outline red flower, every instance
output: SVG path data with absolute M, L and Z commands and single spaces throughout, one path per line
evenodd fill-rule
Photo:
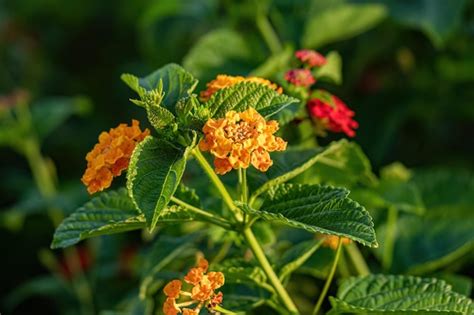
M 294 85 L 308 87 L 312 85 L 316 82 L 315 78 L 312 75 L 310 70 L 306 69 L 294 69 L 287 71 L 285 75 L 285 80 Z
M 352 117 L 356 114 L 348 108 L 344 102 L 334 95 L 331 95 L 331 103 L 329 103 L 317 98 L 310 99 L 307 104 L 310 113 L 312 117 L 321 122 L 324 128 L 333 132 L 343 132 L 350 137 L 354 137 L 356 132 L 352 129 L 358 128 L 358 124 Z
M 306 64 L 310 67 L 319 67 L 324 65 L 327 61 L 325 57 L 321 54 L 313 50 L 302 49 L 304 50 L 299 50 L 295 52 L 295 57 L 299 59 L 301 62 Z

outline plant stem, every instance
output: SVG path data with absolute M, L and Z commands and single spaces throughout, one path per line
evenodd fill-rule
M 356 244 L 352 243 L 345 245 L 345 248 L 352 262 L 355 269 L 359 275 L 366 275 L 370 274 L 370 271 L 364 258 L 360 252 Z
M 210 223 L 212 223 L 221 227 L 228 230 L 232 228 L 232 225 L 226 220 L 220 217 L 214 215 L 202 209 L 193 206 L 173 196 L 172 198 L 171 196 L 171 201 L 195 213 L 196 214 L 204 220 Z
M 238 213 L 238 209 L 235 205 L 232 198 L 228 192 L 224 185 L 217 175 L 197 147 L 191 152 L 211 180 L 223 198 L 224 203 L 235 213 Z
M 342 244 L 342 239 L 343 238 L 339 237 L 338 244 L 335 257 L 329 273 L 328 277 L 321 293 L 319 297 L 316 305 L 314 309 L 312 314 L 315 315 L 319 314 L 320 309 L 328 291 L 331 284 L 338 264 L 339 258 L 341 254 Z
M 268 17 L 263 12 L 259 12 L 256 17 L 256 24 L 262 36 L 273 55 L 276 54 L 283 50 L 282 45 L 276 33 L 268 19 Z
M 19 148 L 21 152 L 28 162 L 30 168 L 36 185 L 43 198 L 50 199 L 57 195 L 57 190 L 53 168 L 49 165 L 45 157 L 41 154 L 40 145 L 38 138 L 34 131 L 29 107 L 27 103 L 17 104 L 18 123 L 29 132 L 27 137 Z M 94 313 L 93 298 L 91 289 L 87 280 L 79 263 L 80 258 L 76 248 L 73 247 L 63 250 L 66 264 L 71 271 L 75 271 L 78 277 L 71 283 L 81 304 L 81 310 L 82 314 L 87 315 Z M 60 224 L 64 217 L 62 212 L 58 209 L 50 206 L 47 210 L 52 223 L 56 227 Z
M 254 254 L 255 257 L 269 279 L 276 292 L 287 309 L 294 314 L 298 314 L 298 310 L 290 297 L 286 291 L 265 255 L 258 241 L 252 231 L 250 227 L 245 227 L 242 232 L 245 239 Z M 242 223 L 242 215 L 222 182 L 207 161 L 198 148 L 193 150 L 193 154 L 203 169 L 221 194 L 225 203 L 234 213 L 238 221 Z
M 389 270 L 392 264 L 393 256 L 393 252 L 396 234 L 397 230 L 398 210 L 394 207 L 390 206 L 388 209 L 386 228 L 386 233 L 384 241 L 384 247 L 382 259 L 382 265 L 385 270 Z
M 279 296 L 281 300 L 291 313 L 296 314 L 298 313 L 298 310 L 277 276 L 266 257 L 258 241 L 253 233 L 250 228 L 243 229 L 243 234 L 245 238 L 255 257 L 264 271 Z

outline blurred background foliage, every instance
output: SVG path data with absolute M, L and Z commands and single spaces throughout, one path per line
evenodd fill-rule
M 246 75 L 252 72 L 279 81 L 278 73 L 287 67 L 295 48 L 314 48 L 325 54 L 336 50 L 335 68 L 342 62 L 342 76 L 333 80 L 330 90 L 341 97 L 355 112 L 360 125 L 355 139 L 368 157 L 376 174 L 385 165 L 398 160 L 408 167 L 421 170 L 410 180 L 421 190 L 425 207 L 438 207 L 429 216 L 444 216 L 443 211 L 459 203 L 472 213 L 473 200 L 463 196 L 473 194 L 474 114 L 474 2 L 466 0 L 359 0 L 315 0 L 233 1 L 229 0 L 177 1 L 157 0 L 115 1 L 3 0 L 0 4 L 0 94 L 6 97 L 19 88 L 28 92 L 31 103 L 33 130 L 17 130 L 2 121 L 0 128 L 0 163 L 1 224 L 0 232 L 2 259 L 0 296 L 4 297 L 16 287 L 35 276 L 38 280 L 6 302 L 12 304 L 30 289 L 56 296 L 56 305 L 46 299 L 31 297 L 15 309 L 14 314 L 29 314 L 38 307 L 48 314 L 58 312 L 58 305 L 68 303 L 68 294 L 46 280 L 48 257 L 41 249 L 48 248 L 54 229 L 44 212 L 51 205 L 71 212 L 88 197 L 79 180 L 85 167 L 84 157 L 96 141 L 99 133 L 133 117 L 144 121 L 142 112 L 127 101 L 131 94 L 119 78 L 122 72 L 144 75 L 169 62 L 179 63 L 199 78 L 201 87 L 218 73 Z M 46 202 L 34 184 L 27 162 L 12 142 L 14 134 L 27 136 L 32 133 L 40 140 L 42 152 L 54 166 L 58 184 L 55 198 Z M 423 260 L 422 253 L 434 251 L 412 241 L 427 237 L 424 231 L 429 230 L 430 218 L 403 217 L 403 226 L 422 225 L 427 228 L 409 229 L 421 235 L 403 235 L 393 251 L 419 253 L 411 257 L 418 262 L 402 261 L 391 267 L 394 272 L 404 272 Z M 112 264 L 116 243 L 105 237 L 100 246 L 109 246 L 108 253 L 94 259 Z M 472 224 L 454 236 L 460 245 L 473 243 Z M 443 240 L 443 233 L 434 231 L 433 242 Z M 459 224 L 466 224 L 466 217 L 461 214 L 455 218 Z M 106 299 L 125 288 L 117 285 Z M 435 179 L 425 175 L 437 168 Z M 340 136 L 331 136 L 323 141 L 328 143 Z M 95 270 L 104 277 L 107 269 Z M 385 233 L 382 225 L 378 235 Z

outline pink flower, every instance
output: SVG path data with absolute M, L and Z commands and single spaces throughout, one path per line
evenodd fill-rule
M 322 66 L 327 63 L 326 59 L 323 55 L 313 50 L 302 49 L 304 50 L 299 50 L 295 52 L 295 57 L 299 59 L 302 63 L 306 64 L 310 67 L 318 67 Z
M 285 80 L 294 85 L 308 87 L 312 85 L 316 82 L 315 78 L 312 75 L 311 71 L 307 69 L 293 69 L 286 72 L 285 76 Z

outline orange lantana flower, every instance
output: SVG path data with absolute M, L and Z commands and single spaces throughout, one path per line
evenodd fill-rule
M 132 120 L 132 127 L 125 124 L 121 124 L 115 128 L 110 129 L 109 132 L 102 132 L 99 137 L 99 142 L 94 147 L 86 156 L 87 164 L 87 168 L 81 180 L 87 187 L 88 192 L 91 194 L 100 191 L 111 186 L 113 177 L 119 176 L 128 167 L 132 153 L 136 145 L 146 137 L 151 132 L 147 129 L 140 131 L 138 120 Z
M 324 240 L 322 245 L 326 247 L 328 247 L 334 250 L 336 250 L 338 246 L 339 239 L 340 237 L 333 235 L 323 235 L 318 237 L 325 239 Z M 345 237 L 342 237 L 342 245 L 346 245 L 351 243 L 351 240 Z
M 200 258 L 196 267 L 192 268 L 183 279 L 187 284 L 193 286 L 188 290 L 182 290 L 182 282 L 179 280 L 173 280 L 166 285 L 163 290 L 167 298 L 163 306 L 163 311 L 165 315 L 175 315 L 179 313 L 191 315 L 197 315 L 204 306 L 211 311 L 218 305 L 222 303 L 223 297 L 222 292 L 215 293 L 215 290 L 223 286 L 225 281 L 224 274 L 220 272 L 211 272 L 207 273 L 208 266 L 208 262 L 205 258 Z M 184 301 L 180 303 L 175 303 L 181 297 L 190 297 L 190 300 Z M 188 307 L 195 304 L 193 309 Z
M 224 118 L 216 119 L 209 119 L 203 127 L 204 137 L 199 144 L 200 151 L 208 151 L 216 157 L 214 161 L 215 170 L 219 174 L 224 174 L 228 172 L 232 169 L 244 168 L 248 168 L 250 164 L 264 173 L 273 163 L 268 152 L 285 150 L 287 143 L 281 138 L 273 135 L 278 129 L 278 122 L 273 120 L 267 122 L 254 108 L 250 108 L 245 111 L 240 113 L 233 111 L 228 112 Z
M 207 101 L 213 94 L 219 90 L 224 88 L 229 87 L 238 83 L 246 81 L 247 82 L 254 82 L 262 84 L 267 86 L 281 94 L 282 92 L 282 88 L 268 80 L 258 77 L 249 77 L 237 76 L 223 75 L 219 75 L 213 80 L 206 84 L 207 89 L 200 93 L 200 99 L 203 101 Z

